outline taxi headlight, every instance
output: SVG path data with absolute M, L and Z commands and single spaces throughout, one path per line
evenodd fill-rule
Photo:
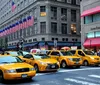
M 7 70 L 4 72 L 9 73 L 16 73 L 16 70 L 14 69 L 10 70 Z
M 57 62 L 58 65 L 61 63 Z
M 69 58 L 70 61 L 73 61 L 73 58 Z
M 40 64 L 45 65 L 46 65 L 48 64 L 44 62 L 40 62 Z
M 89 58 L 93 59 L 95 58 L 91 57 Z
M 36 69 L 34 68 L 29 68 L 30 71 L 34 71 Z

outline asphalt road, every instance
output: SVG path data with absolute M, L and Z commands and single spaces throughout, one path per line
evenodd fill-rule
M 64 69 L 61 69 L 57 72 L 51 72 L 43 73 L 39 73 L 34 77 L 33 78 L 31 81 L 27 80 L 13 81 L 6 82 L 4 83 L 0 83 L 0 85 L 100 85 L 100 67 L 86 67 L 82 66 L 81 68 L 77 69 L 72 68 L 66 69 L 68 68 Z

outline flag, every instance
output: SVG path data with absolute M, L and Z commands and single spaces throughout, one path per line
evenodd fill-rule
M 16 6 L 13 0 L 12 1 L 12 11 L 13 13 L 16 8 Z
M 25 17 L 23 20 L 23 28 L 27 28 L 27 21 Z
M 20 23 L 16 22 L 16 31 L 20 30 L 19 29 L 19 24 Z
M 23 27 L 23 23 L 21 19 L 19 22 L 19 29 L 22 29 Z
M 32 26 L 34 22 L 34 17 L 32 16 L 33 17 L 29 16 L 28 17 L 28 22 L 27 20 L 28 25 L 27 23 L 28 26 Z
M 33 26 L 34 22 L 34 17 L 32 15 L 30 22 L 30 26 Z

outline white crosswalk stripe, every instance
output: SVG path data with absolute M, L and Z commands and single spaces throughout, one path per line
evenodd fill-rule
M 83 85 L 100 85 L 100 84 L 93 83 L 86 81 L 76 79 L 72 78 L 65 78 L 64 80 L 74 83 L 80 84 Z
M 96 78 L 100 78 L 100 76 L 98 75 L 87 75 L 90 77 Z

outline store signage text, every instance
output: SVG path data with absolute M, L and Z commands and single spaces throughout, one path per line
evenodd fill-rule
M 91 28 L 91 30 L 96 30 L 100 29 L 100 27 L 95 27 L 97 28 Z

